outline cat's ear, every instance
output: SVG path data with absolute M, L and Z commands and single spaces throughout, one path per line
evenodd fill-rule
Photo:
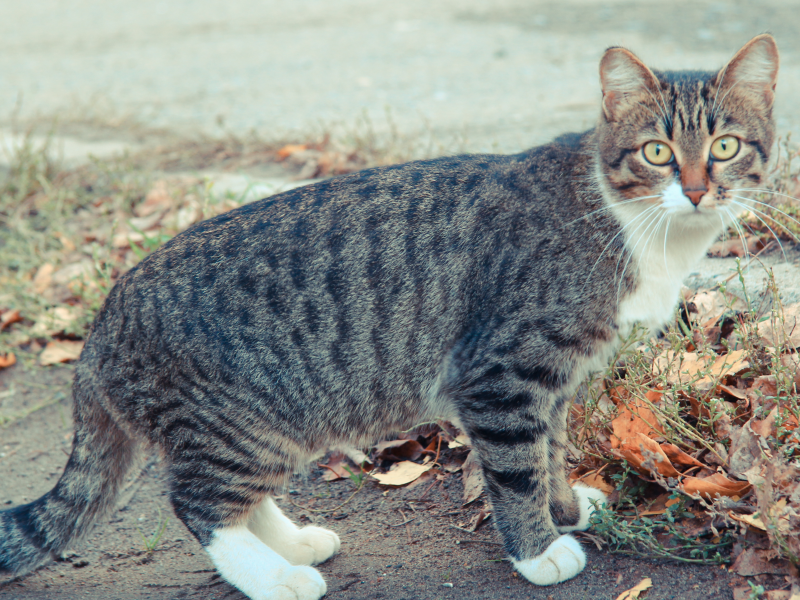
M 774 100 L 774 92 L 776 85 L 779 63 L 779 55 L 776 43 L 773 37 L 768 34 L 762 34 L 754 38 L 742 47 L 730 61 L 719 73 L 715 82 L 724 92 L 733 91 L 746 95 L 763 104 L 766 109 L 770 108 Z
M 624 48 L 614 47 L 606 51 L 600 63 L 600 76 L 603 95 L 602 103 L 604 115 L 608 121 L 616 121 L 624 110 L 635 103 L 640 97 L 648 92 L 653 93 L 657 79 L 651 70 L 632 53 Z

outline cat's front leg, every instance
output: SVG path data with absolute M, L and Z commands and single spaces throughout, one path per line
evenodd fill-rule
M 572 578 L 582 571 L 586 563 L 585 553 L 578 542 L 571 535 L 560 535 L 551 513 L 549 472 L 550 452 L 551 405 L 544 398 L 538 399 L 529 391 L 520 391 L 512 395 L 477 393 L 467 397 L 461 404 L 461 417 L 481 461 L 488 494 L 492 502 L 495 524 L 501 536 L 506 550 L 517 570 L 531 582 L 538 585 L 551 585 Z

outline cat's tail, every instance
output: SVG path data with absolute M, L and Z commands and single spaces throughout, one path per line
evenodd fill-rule
M 137 463 L 139 444 L 122 430 L 97 400 L 97 390 L 92 376 L 81 378 L 79 367 L 73 388 L 75 425 L 75 433 L 72 452 L 61 478 L 52 490 L 34 502 L 0 512 L 0 573 L 18 576 L 37 568 L 62 553 L 72 544 L 87 534 L 92 524 L 108 514 L 113 507 L 125 477 Z

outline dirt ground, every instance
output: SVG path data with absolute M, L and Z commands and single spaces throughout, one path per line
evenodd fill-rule
M 598 551 L 586 537 L 581 538 L 589 554 L 587 569 L 573 580 L 550 588 L 536 588 L 517 576 L 504 557 L 490 519 L 473 534 L 459 528 L 481 509 L 483 499 L 463 508 L 461 476 L 458 472 L 433 485 L 389 489 L 369 482 L 345 505 L 331 513 L 315 514 L 301 507 L 336 508 L 355 489 L 349 479 L 326 483 L 321 478 L 321 469 L 314 466 L 308 474 L 295 476 L 278 505 L 297 522 L 319 524 L 337 531 L 343 541 L 340 553 L 320 567 L 328 584 L 327 598 L 334 600 L 383 598 L 401 600 L 475 599 L 612 600 L 647 576 L 654 582 L 646 600 L 731 599 L 733 587 L 745 585 L 742 579 L 717 566 L 699 566 L 635 559 Z M 242 599 L 246 598 L 219 578 L 199 544 L 174 516 L 169 505 L 163 470 L 155 459 L 122 497 L 120 508 L 63 558 L 20 580 L 0 584 L 0 597 L 4 600 L 84 599 L 163 600 L 183 598 Z M 0 371 L 0 406 L 3 414 L 21 416 L 0 430 L 0 507 L 7 508 L 36 499 L 54 485 L 63 470 L 72 443 L 71 393 L 71 367 L 44 368 L 19 365 Z M 167 527 L 153 552 L 147 553 L 143 536 L 152 539 L 164 519 Z

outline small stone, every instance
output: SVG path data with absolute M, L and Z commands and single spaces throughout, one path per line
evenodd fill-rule
M 443 587 L 452 588 L 454 587 L 453 584 L 454 583 L 447 582 L 442 584 Z

